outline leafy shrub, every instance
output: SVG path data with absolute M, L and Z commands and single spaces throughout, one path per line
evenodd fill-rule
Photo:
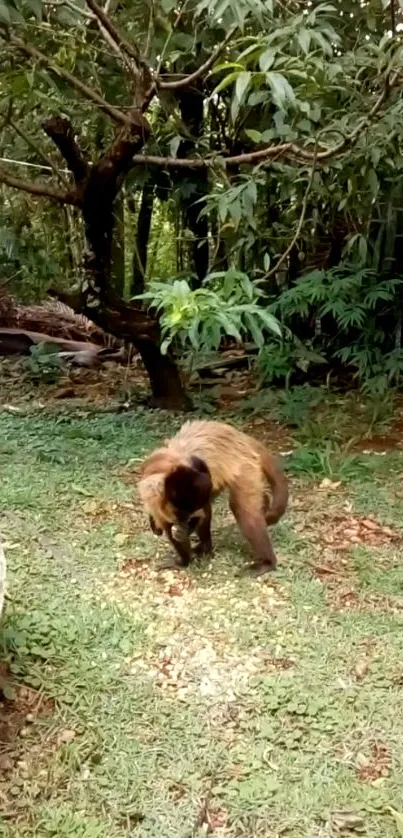
M 403 368 L 403 350 L 396 342 L 396 335 L 391 332 L 389 323 L 398 306 L 402 276 L 379 280 L 375 270 L 342 265 L 328 270 L 315 270 L 303 276 L 290 288 L 284 290 L 272 304 L 270 309 L 285 324 L 292 329 L 297 329 L 301 320 L 313 324 L 314 335 L 303 342 L 290 332 L 286 333 L 280 346 L 271 343 L 261 349 L 258 366 L 262 381 L 268 382 L 283 375 L 287 380 L 296 369 L 307 371 L 309 366 L 331 362 L 341 362 L 354 370 L 354 376 L 365 391 L 374 395 L 382 395 L 391 384 L 399 383 Z
M 251 337 L 258 347 L 263 347 L 266 332 L 280 336 L 281 330 L 276 317 L 261 305 L 263 295 L 256 284 L 251 281 L 247 275 L 235 270 L 212 273 L 205 279 L 201 288 L 193 290 L 187 280 L 174 278 L 168 283 L 156 281 L 149 282 L 147 291 L 135 298 L 146 302 L 161 314 L 162 345 L 161 349 L 164 354 L 171 344 L 190 352 L 206 353 L 213 350 L 217 350 L 224 337 L 231 337 L 240 342 Z

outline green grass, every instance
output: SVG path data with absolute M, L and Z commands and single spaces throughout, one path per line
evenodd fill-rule
M 2 747 L 8 758 L 4 771 L 0 762 L 0 836 L 6 838 L 123 838 L 196 838 L 208 834 L 228 838 L 247 836 L 302 838 L 343 835 L 348 826 L 370 838 L 395 838 L 403 834 L 391 810 L 403 811 L 403 570 L 398 542 L 354 544 L 342 552 L 323 543 L 323 534 L 332 531 L 334 514 L 372 516 L 401 532 L 403 504 L 399 489 L 403 467 L 403 455 L 395 451 L 383 457 L 360 455 L 320 440 L 297 446 L 287 462 L 294 491 L 290 510 L 273 534 L 280 560 L 278 573 L 260 583 L 238 574 L 248 556 L 222 502 L 215 518 L 216 555 L 210 564 L 196 563 L 187 574 L 155 573 L 156 556 L 170 549 L 148 531 L 127 478 L 127 464 L 133 465 L 180 421 L 141 411 L 129 415 L 85 418 L 0 415 L 0 528 L 7 552 L 9 597 L 2 632 L 3 654 L 16 678 L 15 695 L 0 711 L 11 718 L 24 699 L 19 684 L 29 685 L 29 713 Z M 314 567 L 324 564 L 334 569 L 328 581 L 320 581 Z M 318 489 L 323 477 L 342 484 L 332 491 Z M 342 607 L 344 589 L 354 590 L 354 603 Z

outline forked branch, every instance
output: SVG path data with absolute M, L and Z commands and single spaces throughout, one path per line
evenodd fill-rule
M 134 61 L 139 67 L 142 63 L 140 54 L 136 46 L 128 41 L 112 21 L 111 19 L 104 9 L 94 0 L 86 0 L 87 4 L 97 19 L 99 20 L 103 27 L 108 33 L 116 45 Z
M 181 90 L 191 85 L 200 78 L 204 78 L 214 65 L 218 58 L 230 41 L 235 33 L 235 29 L 231 29 L 222 43 L 218 45 L 207 60 L 196 70 L 193 73 L 171 81 L 163 81 L 160 77 L 156 78 L 156 84 L 159 89 L 170 90 Z
M 83 182 L 89 173 L 89 168 L 75 140 L 73 128 L 70 122 L 66 117 L 55 116 L 48 119 L 43 122 L 43 128 L 45 132 L 54 143 L 60 152 L 73 176 L 76 183 L 79 184 Z
M 7 39 L 1 31 L 0 36 L 4 40 L 8 40 L 19 52 L 41 63 L 54 73 L 65 80 L 73 89 L 82 94 L 85 99 L 91 101 L 95 104 L 115 122 L 122 125 L 129 125 L 131 122 L 131 117 L 108 103 L 98 92 L 88 85 L 83 82 L 44 53 L 32 45 L 12 33 L 8 33 Z

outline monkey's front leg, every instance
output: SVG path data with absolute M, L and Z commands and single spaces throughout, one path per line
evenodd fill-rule
M 152 515 L 149 515 L 149 523 L 152 531 L 155 535 L 160 536 L 163 534 L 163 530 L 159 527 L 157 525 Z
M 203 514 L 196 526 L 195 530 L 200 542 L 195 549 L 195 553 L 198 555 L 209 555 L 212 551 L 213 548 L 211 534 L 211 528 L 212 508 L 210 503 L 203 510 Z
M 165 528 L 165 532 L 177 555 L 176 557 L 168 557 L 159 567 L 159 569 L 166 569 L 171 568 L 186 567 L 189 565 L 191 558 L 191 545 L 189 536 L 187 536 L 185 540 L 177 541 L 174 538 L 172 534 L 172 524 L 167 524 Z

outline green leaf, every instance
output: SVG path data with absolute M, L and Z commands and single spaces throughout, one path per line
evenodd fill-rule
M 252 776 L 235 784 L 240 801 L 252 802 L 256 800 L 265 800 L 268 793 L 274 793 L 279 789 L 280 785 L 278 778 L 274 775 L 268 776 L 266 772 L 260 770 L 260 773 Z
M 277 72 L 268 72 L 266 75 L 266 80 L 271 89 L 273 101 L 279 109 L 286 109 L 288 105 L 295 105 L 296 101 L 295 95 L 293 89 L 285 77 L 281 74 Z
M 11 23 L 11 19 L 10 12 L 8 8 L 5 4 L 4 2 L 0 2 L 0 23 L 2 23 L 8 25 Z
M 12 684 L 6 683 L 8 682 L 3 682 L 1 686 L 1 691 L 4 697 L 7 701 L 13 701 L 16 699 L 16 695 L 15 691 L 11 685 Z
M 255 317 L 249 313 L 245 313 L 245 321 L 252 336 L 254 342 L 259 349 L 264 345 L 264 336 L 256 321 Z
M 43 9 L 42 0 L 24 0 L 24 7 L 29 11 L 33 13 L 35 17 L 38 21 L 42 20 L 42 15 Z
M 300 46 L 302 50 L 306 55 L 309 53 L 311 38 L 310 32 L 303 26 L 297 33 L 297 39 Z
M 238 79 L 239 73 L 235 71 L 228 74 L 213 90 L 210 98 L 233 84 Z
M 181 141 L 181 136 L 179 135 L 175 135 L 171 140 L 169 145 L 170 153 L 171 157 L 176 158 L 177 154 Z
M 362 262 L 365 262 L 367 255 L 367 242 L 365 237 L 364 236 L 360 236 L 359 238 L 359 242 L 358 247 L 359 257 Z
M 51 653 L 46 649 L 45 648 L 38 645 L 35 645 L 30 648 L 30 652 L 33 656 L 38 657 L 39 657 L 45 660 L 49 659 Z
M 272 66 L 274 62 L 276 56 L 276 52 L 273 48 L 269 48 L 259 57 L 259 66 L 262 72 L 266 73 Z
M 172 339 L 171 337 L 168 337 L 163 340 L 161 344 L 160 349 L 162 355 L 166 355 L 169 347 L 171 343 Z
M 247 129 L 244 134 L 256 144 L 262 142 L 262 136 L 261 132 L 253 129 Z
M 217 312 L 216 315 L 218 321 L 223 327 L 225 331 L 226 335 L 233 337 L 239 342 L 242 342 L 242 337 L 237 327 L 224 312 Z
M 211 71 L 211 75 L 221 72 L 223 70 L 233 69 L 242 72 L 244 68 L 242 63 L 235 62 L 226 62 L 216 65 Z
M 236 81 L 235 90 L 235 95 L 237 99 L 239 104 L 242 104 L 251 79 L 251 72 L 246 71 L 239 74 Z
M 200 344 L 199 335 L 200 318 L 196 317 L 191 325 L 188 333 L 191 344 L 195 350 L 199 349 L 199 342 Z
M 241 204 L 239 200 L 235 201 L 232 201 L 228 208 L 228 212 L 234 224 L 235 228 L 238 228 L 242 218 L 242 208 Z
M 265 324 L 268 329 L 279 337 L 282 337 L 282 332 L 281 327 L 277 319 L 271 314 L 263 308 L 259 308 L 259 315 Z

